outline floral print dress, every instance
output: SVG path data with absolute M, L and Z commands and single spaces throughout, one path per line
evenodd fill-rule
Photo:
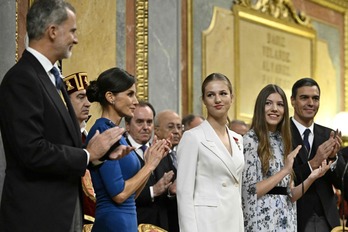
M 257 200 L 256 188 L 256 184 L 261 181 L 268 178 L 284 168 L 283 144 L 281 136 L 279 132 L 269 132 L 268 136 L 271 146 L 273 157 L 270 161 L 269 170 L 266 175 L 262 175 L 261 162 L 257 153 L 258 143 L 258 139 L 253 129 L 252 129 L 243 137 L 245 165 L 243 173 L 242 194 L 242 202 L 244 218 L 245 232 L 265 231 L 270 232 L 293 232 L 297 231 L 296 204 L 291 202 L 290 196 L 290 183 L 291 179 L 290 175 L 285 176 L 277 186 L 280 187 L 287 187 L 289 195 L 284 195 L 266 194 Z

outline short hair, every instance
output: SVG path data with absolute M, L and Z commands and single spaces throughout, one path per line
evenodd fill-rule
M 292 87 L 292 98 L 295 98 L 297 94 L 297 90 L 302 87 L 305 86 L 316 86 L 318 89 L 320 95 L 320 88 L 318 84 L 315 80 L 311 78 L 306 77 L 301 79 L 300 79 L 294 83 L 294 85 Z
M 34 39 L 41 39 L 43 36 L 45 31 L 50 24 L 54 24 L 59 25 L 63 22 L 68 19 L 67 9 L 68 9 L 75 13 L 74 7 L 69 3 L 62 0 L 36 0 L 30 8 L 26 18 L 26 27 L 28 35 L 29 40 Z
M 231 121 L 229 125 L 231 127 L 232 124 L 237 124 L 242 125 L 247 127 L 248 126 L 245 121 L 241 120 L 240 120 L 235 119 Z
M 151 110 L 153 114 L 154 119 L 156 115 L 156 113 L 154 107 L 149 102 L 143 101 L 139 101 L 138 105 L 136 106 L 139 107 L 149 107 Z M 132 117 L 126 116 L 125 115 L 124 119 L 126 123 L 130 124 Z
M 184 129 L 188 127 L 193 120 L 197 117 L 198 117 L 204 120 L 204 117 L 200 116 L 202 115 L 189 114 L 187 115 L 186 116 L 182 118 L 182 124 L 184 127 Z

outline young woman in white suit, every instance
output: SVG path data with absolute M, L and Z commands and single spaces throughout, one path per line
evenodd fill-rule
M 214 73 L 207 76 L 202 85 L 202 99 L 207 111 L 207 118 L 203 123 L 196 127 L 185 132 L 178 146 L 177 193 L 179 223 L 181 232 L 197 232 L 206 231 L 225 232 L 244 231 L 243 220 L 243 216 L 241 204 L 241 178 L 244 165 L 242 136 L 228 129 L 227 124 L 228 111 L 231 107 L 233 96 L 231 83 L 227 77 L 222 74 Z

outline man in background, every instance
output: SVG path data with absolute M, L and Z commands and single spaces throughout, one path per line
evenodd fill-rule
M 243 136 L 244 135 L 246 134 L 249 129 L 247 124 L 244 121 L 240 120 L 232 120 L 229 124 L 229 129 Z
M 164 229 L 168 230 L 167 201 L 167 193 L 168 187 L 172 184 L 172 180 L 174 173 L 173 171 L 162 171 L 161 162 L 150 176 L 144 188 L 136 200 L 137 217 L 138 223 L 151 224 L 158 226 Z M 134 110 L 133 117 L 125 117 L 125 123 L 127 132 L 127 142 L 136 149 L 135 151 L 142 166 L 144 166 L 145 162 L 144 154 L 146 149 L 150 146 L 150 140 L 151 140 L 154 127 L 155 110 L 151 104 L 147 102 L 139 101 L 139 103 Z
M 168 207 L 169 232 L 179 232 L 178 216 L 176 194 L 176 180 L 177 165 L 176 148 L 181 138 L 182 132 L 182 128 L 181 119 L 179 115 L 175 112 L 171 110 L 164 110 L 159 113 L 155 118 L 155 134 L 158 139 L 170 139 L 172 146 L 171 150 L 167 156 L 163 158 L 160 164 L 163 169 L 163 175 L 165 172 L 174 171 L 174 176 L 172 180 L 173 183 L 169 186 L 168 191 L 168 200 L 167 198 Z
M 187 130 L 191 129 L 199 125 L 205 120 L 203 116 L 193 114 L 189 114 L 189 115 L 184 116 L 182 120 L 183 132 Z

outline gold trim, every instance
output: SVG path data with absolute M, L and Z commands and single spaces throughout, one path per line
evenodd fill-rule
M 15 23 L 16 21 L 15 25 L 16 29 L 15 37 L 16 49 L 15 58 L 15 62 L 17 63 L 19 55 L 18 52 L 19 54 L 19 47 L 18 43 L 19 39 L 18 22 L 18 0 L 16 0 L 15 6 L 16 10 Z
M 192 0 L 187 0 L 187 51 L 187 75 L 188 81 L 187 80 L 188 95 L 188 99 L 187 97 L 188 103 L 188 112 L 193 112 L 193 13 L 192 15 L 193 9 Z
M 311 1 L 318 4 L 328 8 L 342 13 L 346 13 L 348 6 L 348 2 L 343 0 L 309 0 Z
M 234 0 L 234 3 L 243 7 L 253 9 L 262 13 L 270 16 L 273 18 L 281 19 L 283 21 L 287 21 L 295 23 L 304 26 L 311 27 L 310 20 L 304 12 L 297 13 L 297 11 L 294 6 L 292 0 L 283 0 L 279 1 L 269 0 L 257 0 L 256 2 L 248 0 Z
M 271 16 L 255 10 L 246 7 L 242 5 L 233 6 L 233 10 L 235 18 L 234 19 L 235 49 L 235 70 L 236 96 L 240 96 L 241 89 L 239 87 L 241 82 L 240 71 L 240 37 L 239 39 L 240 31 L 240 20 L 246 20 L 258 24 L 264 25 L 271 28 L 301 36 L 307 38 L 311 40 L 311 60 L 312 64 L 311 69 L 311 76 L 316 80 L 316 63 L 315 59 L 316 55 L 316 33 L 311 27 L 305 26 L 301 23 L 300 25 L 284 20 L 285 19 L 274 18 Z M 251 115 L 244 113 L 240 112 L 240 101 L 237 100 L 235 106 L 235 118 L 239 118 L 246 121 L 250 121 Z
M 147 101 L 148 99 L 148 0 L 136 0 L 136 4 L 135 9 L 136 7 L 135 32 L 135 61 L 136 59 L 135 68 L 135 74 L 137 78 L 137 96 L 139 99 Z
M 345 85 L 344 92 L 345 90 L 344 99 L 345 105 L 344 103 L 345 109 L 345 111 L 348 111 L 348 10 L 345 11 L 344 22 L 344 59 L 345 59 L 344 66 L 344 71 Z
M 344 0 L 310 0 L 313 2 L 320 5 L 336 11 L 340 13 L 344 14 L 344 101 L 344 110 L 348 112 L 348 2 Z

